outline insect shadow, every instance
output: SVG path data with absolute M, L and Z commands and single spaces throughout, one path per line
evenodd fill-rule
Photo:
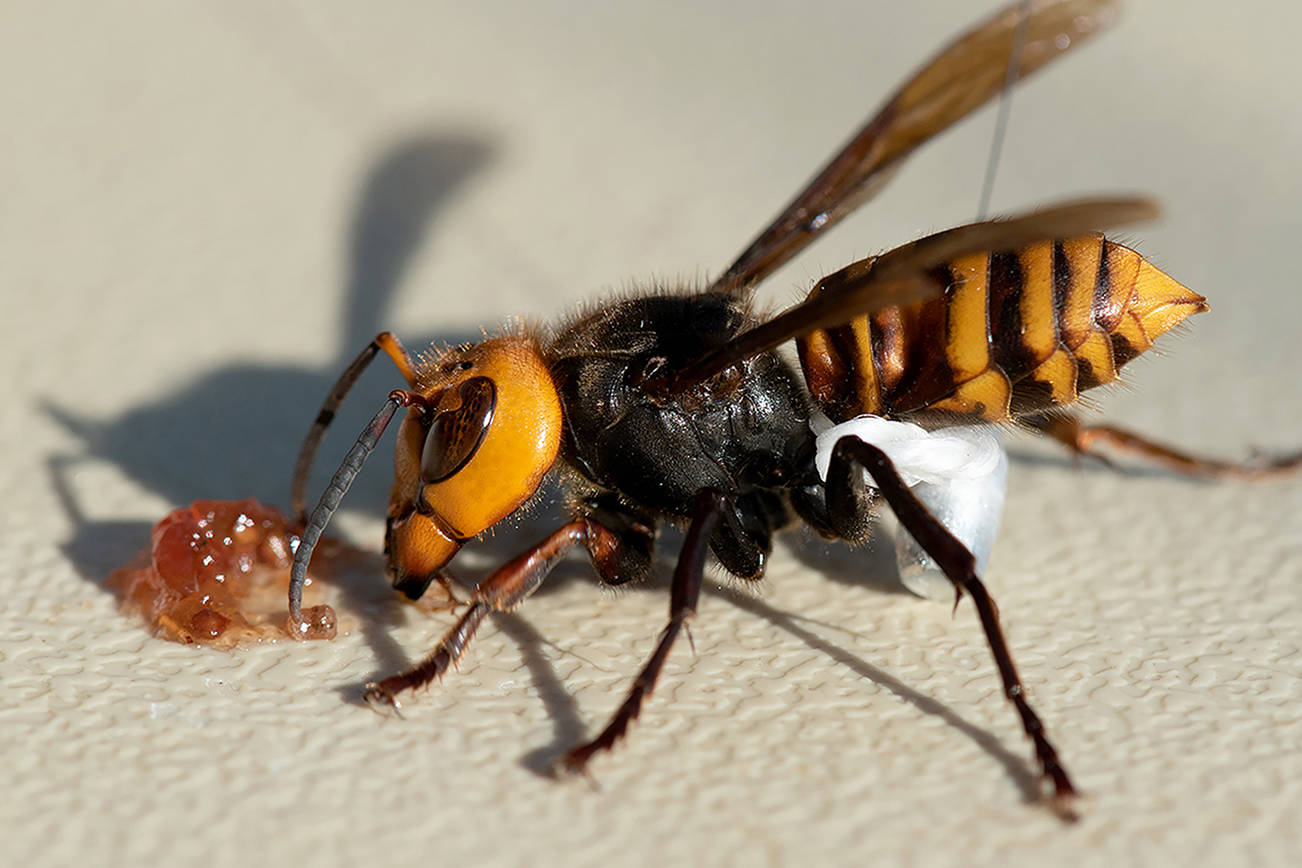
M 1027 759 L 1003 746 L 998 736 L 966 720 L 939 701 L 915 690 L 886 672 L 824 639 L 808 628 L 808 620 L 774 608 L 755 596 L 730 588 L 722 588 L 714 595 L 723 597 L 742 610 L 761 617 L 800 640 L 810 648 L 825 654 L 857 675 L 877 685 L 925 714 L 937 717 L 969 739 L 1001 765 L 1009 778 L 1018 789 L 1024 801 L 1029 804 L 1040 798 L 1039 775 Z
M 888 673 L 815 633 L 811 628 L 817 622 L 774 608 L 752 592 L 725 578 L 707 583 L 704 592 L 712 603 L 725 602 L 762 619 L 905 702 L 925 715 L 937 717 L 966 737 L 1001 766 L 1028 805 L 1040 797 L 1038 774 L 1026 758 L 1004 746 L 998 736 L 968 721 L 941 702 L 914 689 Z M 547 778 L 555 774 L 555 761 L 589 733 L 578 704 L 554 669 L 543 647 L 551 643 L 525 618 L 513 613 L 494 613 L 492 624 L 518 646 L 532 684 L 553 726 L 551 742 L 528 751 L 518 759 L 521 767 Z M 894 568 L 893 551 L 888 545 L 872 545 L 856 548 L 840 547 L 850 555 L 844 562 L 823 558 L 822 546 L 794 541 L 786 546 L 803 562 L 839 581 L 870 586 L 875 590 L 904 592 Z M 661 592 L 666 599 L 671 577 L 668 568 L 656 571 L 640 588 Z M 583 576 L 581 570 L 567 570 L 565 574 L 554 576 L 566 582 Z M 661 540 L 671 550 L 678 539 Z M 550 585 L 550 576 L 539 592 Z
M 445 207 L 495 156 L 489 138 L 475 134 L 420 133 L 401 137 L 380 153 L 362 178 L 346 233 L 349 269 L 334 361 L 308 367 L 269 362 L 240 361 L 207 372 L 158 399 L 106 419 L 90 418 L 53 398 L 39 408 L 80 439 L 84 448 L 78 453 L 52 456 L 47 463 L 56 493 L 74 529 L 61 548 L 84 578 L 98 585 L 148 540 L 149 523 L 98 520 L 84 508 L 90 500 L 77 491 L 75 468 L 91 459 L 111 462 L 141 486 L 177 507 L 202 498 L 239 499 L 254 497 L 266 503 L 286 503 L 290 474 L 301 438 L 339 370 L 380 330 L 415 253 L 425 244 Z M 382 571 L 379 555 L 364 560 L 364 568 L 340 570 L 339 585 L 350 609 L 362 615 L 362 632 L 385 668 L 403 666 L 407 659 L 389 636 L 388 626 L 406 616 L 385 583 L 374 580 Z M 367 474 L 355 488 L 354 508 L 382 513 L 388 490 L 383 473 Z M 340 431 L 358 431 L 373 410 L 360 401 L 344 408 L 339 420 Z M 360 394 L 384 393 L 392 386 L 393 372 L 376 369 L 360 382 Z M 426 336 L 424 343 L 458 343 L 479 337 L 477 329 Z M 320 486 L 330 468 L 323 468 Z
M 941 702 L 915 690 L 887 672 L 850 653 L 810 629 L 816 622 L 775 608 L 727 575 L 715 570 L 703 593 L 714 602 L 725 602 L 760 618 L 926 714 L 940 718 L 998 762 L 1028 804 L 1040 798 L 1038 775 L 1026 758 L 1005 748 L 998 736 L 968 721 Z M 588 726 L 573 695 L 556 672 L 544 647 L 552 643 L 523 616 L 513 613 L 494 613 L 491 617 L 493 628 L 502 632 L 518 647 L 533 687 L 553 726 L 551 741 L 526 752 L 518 759 L 521 766 L 539 776 L 553 777 L 556 760 L 588 734 Z M 875 592 L 908 593 L 900 582 L 891 541 L 884 537 L 858 547 L 823 542 L 787 533 L 777 539 L 788 555 L 833 581 L 862 586 Z M 591 570 L 582 559 L 572 559 L 559 566 L 533 596 L 535 600 L 578 580 L 591 584 Z M 671 580 L 671 564 L 661 563 L 648 580 L 629 590 L 659 593 L 667 599 Z M 681 533 L 668 528 L 656 545 L 666 551 L 675 550 L 681 542 Z M 352 699 L 360 694 L 354 685 Z

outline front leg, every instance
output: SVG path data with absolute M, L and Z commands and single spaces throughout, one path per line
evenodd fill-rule
M 576 545 L 587 545 L 600 572 L 604 569 L 598 553 L 621 552 L 626 546 L 619 536 L 594 519 L 583 517 L 567 523 L 540 542 L 498 569 L 475 588 L 469 608 L 428 657 L 414 668 L 367 686 L 364 698 L 370 703 L 399 707 L 397 695 L 426 685 L 438 678 L 459 661 L 468 643 L 486 616 L 493 611 L 507 612 L 514 610 L 537 589 L 556 564 Z

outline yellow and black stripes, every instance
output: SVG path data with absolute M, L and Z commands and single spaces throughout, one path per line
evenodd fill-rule
M 1121 366 L 1150 347 L 1154 339 L 1191 315 L 1206 309 L 1205 300 L 1164 274 L 1132 250 L 1095 234 L 1033 244 L 1020 250 L 971 255 L 942 266 L 935 276 L 949 287 L 941 297 L 920 304 L 856 318 L 842 327 L 812 332 L 797 343 L 809 389 L 826 414 L 839 421 L 865 412 L 892 417 L 941 411 L 976 421 L 1002 421 L 1072 403 L 1083 390 L 1115 380 Z

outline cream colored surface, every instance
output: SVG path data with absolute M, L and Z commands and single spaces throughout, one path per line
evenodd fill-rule
M 409 704 L 405 720 L 383 719 L 356 703 L 360 683 L 419 656 L 450 621 L 394 604 L 371 562 L 347 578 L 363 612 L 336 643 L 216 653 L 157 642 L 119 615 L 100 583 L 167 509 L 199 496 L 285 498 L 294 448 L 335 371 L 381 325 L 407 339 L 466 336 L 513 315 L 545 318 L 632 281 L 715 273 L 906 72 L 990 3 L 701 5 L 389 3 L 18 4 L 0 29 L 2 354 L 0 721 L 6 776 L 0 822 L 6 865 L 78 865 L 1106 864 L 1295 864 L 1302 851 L 1302 485 L 1201 485 L 1155 473 L 1079 472 L 1047 446 L 1018 442 L 1004 531 L 989 572 L 1025 681 L 1092 804 L 1073 828 L 1030 805 L 1029 748 L 1000 693 L 974 614 L 894 592 L 888 558 L 784 539 L 759 594 L 707 590 L 694 631 L 697 655 L 678 647 L 631 741 L 593 767 L 602 787 L 548 781 L 533 771 L 606 720 L 650 648 L 667 608 L 666 584 L 610 595 L 575 560 L 520 613 L 487 624 L 460 673 Z M 1217 454 L 1302 443 L 1298 290 L 1299 10 L 1286 4 L 1136 3 L 1116 31 L 1018 91 L 994 205 L 1006 210 L 1085 191 L 1145 189 L 1165 201 L 1167 219 L 1130 236 L 1158 265 L 1209 298 L 1213 310 L 1104 400 L 1110 419 Z M 993 116 L 989 111 L 919 155 L 875 204 L 768 283 L 766 299 L 786 304 L 817 276 L 858 256 L 972 217 Z M 338 529 L 376 551 L 386 458 L 370 467 Z M 325 452 L 336 458 L 397 376 L 370 374 Z M 476 575 L 552 525 L 545 510 L 466 561 Z

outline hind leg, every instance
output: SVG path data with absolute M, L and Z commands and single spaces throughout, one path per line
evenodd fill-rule
M 1112 425 L 1086 425 L 1073 413 L 1028 420 L 1027 424 L 1035 430 L 1060 442 L 1076 456 L 1088 456 L 1113 467 L 1112 461 L 1098 449 L 1103 445 L 1117 452 L 1137 457 L 1183 475 L 1198 477 L 1260 480 L 1293 472 L 1302 466 L 1302 452 L 1276 457 L 1265 456 L 1243 462 L 1230 462 L 1193 456 Z
M 1041 720 L 1031 706 L 1002 632 L 996 606 L 976 572 L 976 561 L 970 551 L 935 518 L 902 481 L 889 458 L 879 449 L 853 437 L 844 437 L 835 444 L 828 476 L 828 504 L 835 510 L 839 504 L 853 504 L 853 486 L 863 470 L 868 472 L 899 521 L 953 583 L 960 597 L 966 592 L 973 600 L 1003 685 L 1005 696 L 1015 707 L 1026 734 L 1031 740 L 1044 777 L 1054 786 L 1053 807 L 1060 816 L 1071 821 L 1076 818 L 1073 807 L 1076 790 L 1051 741 Z

